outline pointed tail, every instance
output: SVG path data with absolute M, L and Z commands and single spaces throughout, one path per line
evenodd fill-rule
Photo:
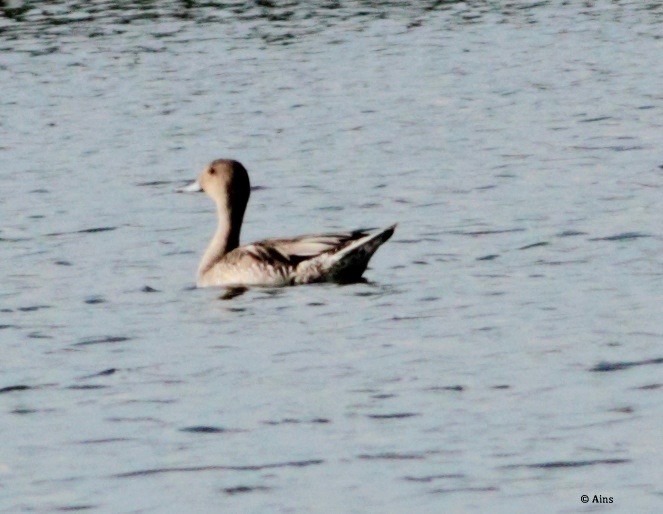
M 337 262 L 342 260 L 352 253 L 360 252 L 365 259 L 368 261 L 375 251 L 392 236 L 398 224 L 393 224 L 393 225 L 380 231 L 361 238 L 344 248 L 333 256 L 333 261 Z
M 328 266 L 328 275 L 333 281 L 344 282 L 352 282 L 360 279 L 367 266 L 370 259 L 377 249 L 392 236 L 397 225 L 395 224 L 378 232 L 363 237 L 352 243 L 332 256 Z

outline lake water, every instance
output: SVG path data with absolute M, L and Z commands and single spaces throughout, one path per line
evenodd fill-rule
M 663 508 L 662 434 L 663 164 L 663 5 L 652 1 L 524 2 L 232 2 L 24 2 L 0 3 L 0 508 L 3 512 L 198 513 L 661 512 Z M 231 300 L 220 300 L 221 290 L 193 288 L 197 263 L 215 225 L 213 204 L 203 196 L 173 193 L 217 157 L 235 157 L 247 165 L 254 187 L 242 240 L 399 223 L 395 236 L 377 252 L 362 284 L 252 290 Z

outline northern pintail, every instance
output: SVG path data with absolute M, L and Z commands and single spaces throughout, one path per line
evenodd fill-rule
M 289 239 L 270 239 L 239 246 L 241 226 L 250 194 L 250 185 L 247 169 L 237 160 L 219 159 L 207 165 L 196 181 L 179 191 L 192 192 L 203 191 L 215 201 L 218 215 L 218 227 L 201 260 L 197 274 L 197 287 L 220 286 L 280 286 L 322 282 L 350 282 L 359 280 L 374 252 L 393 235 L 396 225 L 379 230 L 361 229 L 346 232 L 305 235 Z

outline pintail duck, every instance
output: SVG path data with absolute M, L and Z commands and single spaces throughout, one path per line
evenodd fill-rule
M 351 282 L 359 280 L 374 252 L 393 235 L 396 225 L 378 230 L 362 229 L 346 232 L 305 235 L 289 239 L 270 239 L 239 246 L 241 225 L 250 194 L 250 184 L 247 170 L 239 161 L 219 159 L 207 165 L 196 181 L 180 191 L 197 192 L 203 191 L 216 202 L 218 217 L 218 227 L 201 260 L 197 274 L 197 287 L 219 286 L 234 287 L 259 286 L 280 286 L 322 282 Z

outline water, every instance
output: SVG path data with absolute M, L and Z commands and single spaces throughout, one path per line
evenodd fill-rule
M 44 2 L 3 2 L 0 20 L 0 260 L 0 334 L 2 362 L 0 369 L 0 507 L 3 512 L 448 512 L 657 512 L 661 511 L 662 269 L 661 52 L 663 11 L 659 2 L 320 2 L 314 4 L 219 2 Z M 400 222 L 396 235 L 375 256 L 365 284 L 253 290 L 231 300 L 219 300 L 220 291 L 192 288 L 198 259 L 214 228 L 213 205 L 203 197 L 173 193 L 216 157 L 237 157 L 247 166 L 255 187 L 243 229 L 244 240 Z M 612 497 L 612 503 L 583 505 L 581 495 Z

